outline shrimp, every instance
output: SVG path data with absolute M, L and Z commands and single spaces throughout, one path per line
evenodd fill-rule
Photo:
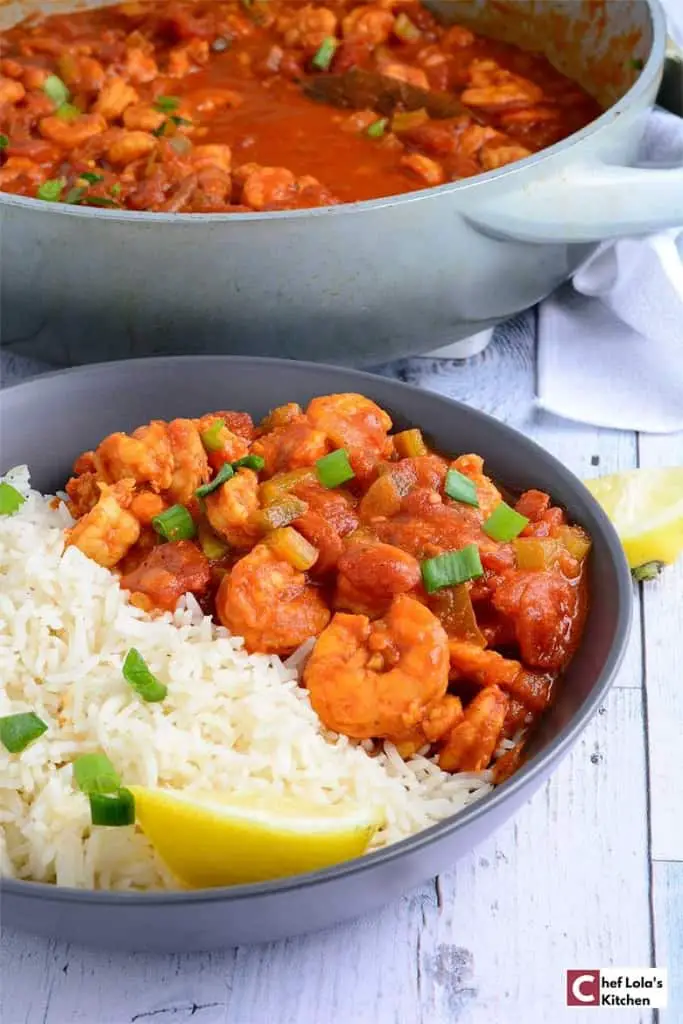
M 169 423 L 167 429 L 174 462 L 173 475 L 168 489 L 170 497 L 177 503 L 186 504 L 190 502 L 197 488 L 208 481 L 210 476 L 208 460 L 197 428 L 194 422 L 188 419 L 176 419 Z
M 404 167 L 423 181 L 427 186 L 433 186 L 441 184 L 445 179 L 445 173 L 443 167 L 438 161 L 419 153 L 410 153 L 400 158 L 399 162 L 400 166 Z
M 77 116 L 70 120 L 66 120 L 56 115 L 43 117 L 39 123 L 39 130 L 41 135 L 60 146 L 69 149 L 81 145 L 89 139 L 102 133 L 108 125 L 101 115 L 93 113 Z
M 463 719 L 464 714 L 460 698 L 447 693 L 443 698 L 430 707 L 422 721 L 407 735 L 395 741 L 398 753 L 406 761 L 413 756 L 423 747 L 438 743 L 449 732 Z
M 79 475 L 72 477 L 67 483 L 65 489 L 69 499 L 68 505 L 70 513 L 76 518 L 83 516 L 97 504 L 100 494 L 97 476 L 95 472 L 84 472 Z
M 132 595 L 143 594 L 149 598 L 153 606 L 168 611 L 174 610 L 179 598 L 186 593 L 201 593 L 208 587 L 211 576 L 209 562 L 202 552 L 190 541 L 179 541 L 159 545 L 153 549 L 136 568 L 122 577 L 121 582 L 122 589 L 130 591 Z
M 303 681 L 309 691 L 312 705 L 326 727 L 342 734 L 360 739 L 379 737 L 401 739 L 423 721 L 431 707 L 445 695 L 448 683 L 448 638 L 438 620 L 428 608 L 407 595 L 399 595 L 394 600 L 385 617 L 373 623 L 364 615 L 337 613 L 318 639 L 305 669 Z
M 395 596 L 415 589 L 420 582 L 421 575 L 419 562 L 413 556 L 397 547 L 381 543 L 350 543 L 338 561 L 337 589 L 334 606 L 373 616 L 384 612 Z
M 577 616 L 577 589 L 561 575 L 543 571 L 509 571 L 496 587 L 493 597 L 494 608 L 514 624 L 515 633 L 523 661 L 531 667 L 549 670 L 561 669 L 573 647 L 575 637 L 582 624 L 581 616 Z
M 153 519 L 164 511 L 166 503 L 161 496 L 151 491 L 143 489 L 137 492 L 133 497 L 130 508 L 130 511 L 141 524 L 146 526 L 151 524 Z
M 122 116 L 124 127 L 130 131 L 141 131 L 147 133 L 157 131 L 166 120 L 166 115 L 149 103 L 135 103 L 126 107 Z
M 443 502 L 440 494 L 446 475 L 449 464 L 436 454 L 406 458 L 394 463 L 387 464 L 378 478 L 369 487 L 361 500 L 359 507 L 359 514 L 362 521 L 371 522 L 378 517 L 385 519 L 401 511 L 402 499 L 416 487 L 425 488 L 433 496 L 430 500 L 435 504 Z
M 244 181 L 242 196 L 244 204 L 256 210 L 261 210 L 282 204 L 292 199 L 296 192 L 296 179 L 294 175 L 289 169 L 281 167 L 272 167 L 253 165 L 248 175 Z
M 429 80 L 425 72 L 422 70 L 403 63 L 385 63 L 381 65 L 381 73 L 385 76 L 398 80 L 423 89 L 430 89 Z
M 232 546 L 236 548 L 250 548 L 258 538 L 260 533 L 259 528 L 250 522 L 250 516 L 259 509 L 258 477 L 254 471 L 243 468 L 216 490 L 206 496 L 205 502 L 207 517 L 212 528 Z
M 393 423 L 388 414 L 371 400 L 359 394 L 345 393 L 314 398 L 307 408 L 307 418 L 315 429 L 324 433 L 335 448 L 345 448 L 348 452 L 351 465 L 360 482 L 369 482 L 378 463 L 391 455 L 392 441 L 387 437 Z
M 468 680 L 476 683 L 483 687 L 490 685 L 497 685 L 507 690 L 513 683 L 521 671 L 521 666 L 519 662 L 504 657 L 496 651 L 482 649 L 474 644 L 466 641 L 451 640 L 449 645 L 451 670 L 451 678 Z
M 337 17 L 334 12 L 324 7 L 318 7 L 308 4 L 291 15 L 281 18 L 278 27 L 283 33 L 284 42 L 287 47 L 300 46 L 314 53 L 326 37 L 334 37 L 337 29 Z
M 393 28 L 394 18 L 390 11 L 378 9 L 370 3 L 353 9 L 343 20 L 342 24 L 344 38 L 348 40 L 356 40 L 365 42 L 374 46 L 381 44 L 387 40 Z
M 316 461 L 327 453 L 329 449 L 325 432 L 312 426 L 305 417 L 301 416 L 261 436 L 252 446 L 252 452 L 265 459 L 264 476 L 271 476 L 279 472 L 312 466 Z
M 446 772 L 471 771 L 481 771 L 487 767 L 495 751 L 502 733 L 504 721 L 510 701 L 507 695 L 497 686 L 488 686 L 481 690 L 466 708 L 463 718 L 449 733 L 439 754 L 439 765 Z
M 216 612 L 221 623 L 237 636 L 243 636 L 247 651 L 282 655 L 290 653 L 308 639 L 321 633 L 329 623 L 330 613 L 319 590 L 307 582 L 306 577 L 277 556 L 264 544 L 258 544 L 233 567 L 232 571 L 223 578 L 216 597 Z
M 110 121 L 120 118 L 126 108 L 139 102 L 139 96 L 136 90 L 123 78 L 118 75 L 109 79 L 102 89 L 92 109 L 96 113 Z
M 128 511 L 135 488 L 135 481 L 131 479 L 123 479 L 111 486 L 99 483 L 100 495 L 97 504 L 66 533 L 66 545 L 77 547 L 87 556 L 104 567 L 112 569 L 119 561 L 137 541 L 140 535 L 140 525 L 137 519 Z
M 480 160 L 482 167 L 486 170 L 493 170 L 513 162 L 521 160 L 531 155 L 533 151 L 520 145 L 512 144 L 511 145 L 483 146 L 480 152 Z
M 373 530 L 380 540 L 404 549 L 419 559 L 432 556 L 443 550 L 458 550 L 472 542 L 479 547 L 482 559 L 490 553 L 498 550 L 499 545 L 484 534 L 481 528 L 481 516 L 479 510 L 455 504 L 445 505 L 436 492 L 423 488 L 418 488 L 402 501 L 401 511 L 393 517 L 371 523 Z
M 152 421 L 151 423 L 135 430 L 131 436 L 124 433 L 113 433 L 103 440 L 95 452 L 94 460 L 96 472 L 100 478 L 107 482 L 114 482 L 126 478 L 132 478 L 139 484 L 147 484 L 157 493 L 168 489 L 171 485 L 173 474 L 173 454 L 167 430 L 167 424 L 162 421 Z
M 541 102 L 544 98 L 543 90 L 536 84 L 501 67 L 492 60 L 474 59 L 469 66 L 470 85 L 462 93 L 462 100 L 467 106 L 486 108 L 496 111 L 510 107 L 533 106 Z
M 483 471 L 484 462 L 480 456 L 473 454 L 467 454 L 460 456 L 452 462 L 451 468 L 466 476 L 474 483 L 480 508 L 483 518 L 487 518 L 502 501 L 502 495 L 490 479 Z
M 318 549 L 319 555 L 312 572 L 316 575 L 327 573 L 335 568 L 343 550 L 342 538 L 352 532 L 358 526 L 358 519 L 355 511 L 353 497 L 340 490 L 327 490 L 316 483 L 306 481 L 294 488 L 295 495 L 305 501 L 309 510 L 294 523 L 295 527 Z

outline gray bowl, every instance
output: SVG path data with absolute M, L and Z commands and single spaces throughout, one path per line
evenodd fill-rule
M 344 391 L 362 392 L 389 410 L 398 426 L 419 424 L 445 453 L 475 452 L 485 457 L 490 474 L 512 489 L 534 487 L 549 491 L 594 538 L 591 566 L 592 602 L 583 640 L 535 740 L 533 756 L 512 779 L 466 810 L 406 841 L 337 867 L 279 882 L 193 892 L 129 894 L 84 891 L 6 879 L 2 886 L 2 924 L 69 941 L 140 951 L 191 951 L 276 939 L 329 926 L 377 907 L 448 867 L 512 815 L 545 781 L 578 738 L 606 694 L 624 654 L 631 618 L 631 587 L 629 571 L 618 538 L 603 512 L 580 482 L 552 456 L 520 434 L 476 410 L 413 387 L 355 371 L 303 363 L 251 358 L 179 357 L 102 364 L 45 376 L 0 392 L 1 471 L 21 462 L 31 465 L 34 485 L 46 491 L 62 487 L 75 456 L 114 430 L 129 429 L 155 418 L 191 417 L 215 408 L 247 409 L 256 418 L 285 401 L 307 402 L 313 395 Z

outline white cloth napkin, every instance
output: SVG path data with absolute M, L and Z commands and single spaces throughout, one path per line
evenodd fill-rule
M 542 303 L 539 309 L 537 401 L 542 408 L 567 418 L 612 428 L 662 433 L 683 429 L 683 226 L 645 238 L 624 239 L 605 244 L 576 272 L 573 281 Z M 659 110 L 652 112 L 643 146 L 642 164 L 683 165 L 683 120 Z

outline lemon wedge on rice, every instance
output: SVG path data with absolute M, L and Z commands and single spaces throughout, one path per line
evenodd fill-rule
M 640 469 L 601 477 L 585 481 L 587 487 L 602 506 L 618 532 L 635 577 L 642 580 L 654 578 L 663 565 L 672 564 L 683 551 L 683 467 Z
M 351 804 L 322 806 L 297 799 L 227 796 L 221 794 L 129 786 L 135 800 L 137 822 L 163 861 L 180 882 L 191 888 L 199 888 L 259 882 L 317 870 L 361 855 L 382 822 L 382 816 L 374 809 Z

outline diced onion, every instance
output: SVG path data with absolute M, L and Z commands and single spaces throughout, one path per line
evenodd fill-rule
M 417 428 L 413 428 L 396 434 L 393 439 L 396 452 L 402 458 L 409 458 L 423 456 L 428 454 L 428 448 L 424 441 L 421 431 Z
M 319 552 L 303 535 L 290 526 L 275 529 L 267 535 L 267 543 L 273 551 L 295 569 L 301 572 L 307 571 L 314 565 L 318 558 Z

